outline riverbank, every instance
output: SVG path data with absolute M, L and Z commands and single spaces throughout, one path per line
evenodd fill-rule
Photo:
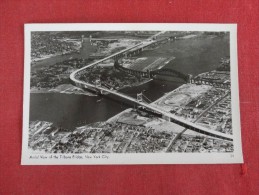
M 59 86 L 58 86 L 55 88 L 47 89 L 49 88 L 41 88 L 39 89 L 35 88 L 31 88 L 30 93 L 60 93 L 69 94 L 82 95 L 93 96 L 97 96 L 97 95 L 90 92 L 74 86 L 70 84 L 64 84 Z
M 63 84 L 53 88 L 39 88 L 33 87 L 30 89 L 30 93 L 36 93 L 40 94 L 47 93 L 55 93 L 72 94 L 79 95 L 94 96 L 98 96 L 98 95 L 91 92 L 75 86 L 71 84 Z M 143 85 L 153 80 L 154 79 L 148 79 L 150 80 L 146 80 L 139 83 L 137 83 L 130 85 L 126 85 L 116 90 L 117 91 L 123 90 L 123 89 L 135 87 Z
M 145 84 L 152 81 L 154 79 L 147 79 L 149 80 L 145 80 L 141 82 L 129 85 L 126 85 L 116 90 L 117 91 L 123 90 L 128 88 L 137 87 Z
M 69 51 L 66 52 L 66 51 L 62 53 L 58 53 L 54 54 L 44 55 L 38 58 L 32 58 L 31 61 L 34 66 L 35 64 L 36 63 L 41 62 L 41 61 L 50 59 L 51 58 L 62 56 L 68 55 L 77 54 L 79 53 L 79 49 L 75 50 Z

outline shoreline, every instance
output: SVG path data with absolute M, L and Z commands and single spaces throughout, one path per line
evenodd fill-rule
M 81 93 L 64 92 L 52 91 L 30 91 L 30 94 L 60 94 L 75 95 L 80 95 L 93 96 L 97 96 L 99 95 L 95 95 L 93 94 L 94 95 L 89 94 Z
M 62 94 L 75 95 L 79 95 L 94 96 L 98 96 L 95 94 L 91 93 L 87 91 L 83 91 L 83 90 L 70 84 L 62 84 L 64 85 L 60 85 L 54 88 L 48 89 L 46 88 L 45 90 L 44 88 L 40 89 L 31 88 L 30 91 L 31 94 L 44 94 L 53 93 L 53 94 L 57 93 Z M 78 91 L 73 91 L 73 90 L 77 90 Z
M 37 58 L 31 59 L 31 62 L 32 64 L 35 63 L 45 60 L 49 59 L 53 57 L 58 57 L 59 56 L 72 54 L 77 52 L 80 50 L 74 50 L 76 51 L 65 52 L 67 53 L 52 54 L 44 56 L 40 58 Z
M 121 87 L 120 89 L 114 90 L 116 91 L 120 92 L 118 91 L 128 88 L 137 87 L 145 84 L 152 81 L 154 79 L 150 79 L 145 81 L 138 83 L 140 84 L 127 85 L 123 87 Z
M 85 90 L 81 92 L 67 91 L 65 90 L 68 90 L 73 87 L 76 89 L 82 90 L 83 89 L 74 86 L 70 86 L 70 88 L 66 88 L 61 91 L 60 89 L 56 89 L 61 86 L 63 85 L 60 85 L 55 88 L 50 89 L 44 88 L 37 90 L 39 89 L 32 89 L 31 87 L 30 92 L 32 94 L 39 94 L 56 93 L 66 94 L 77 95 L 81 95 L 94 96 L 98 96 L 98 95 Z M 122 90 L 126 88 L 137 87 L 145 84 L 153 80 L 154 79 L 151 79 L 144 81 L 137 84 L 130 85 L 124 86 L 116 90 L 117 91 L 118 91 Z M 68 83 L 67 85 L 69 85 Z

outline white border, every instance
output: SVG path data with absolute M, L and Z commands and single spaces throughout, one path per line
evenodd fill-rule
M 21 165 L 84 165 L 107 164 L 215 164 L 238 163 L 243 163 L 242 147 L 241 140 L 240 114 L 239 103 L 238 74 L 237 51 L 237 24 L 189 24 L 181 23 L 179 24 L 159 23 L 103 23 L 99 24 L 95 23 L 83 24 L 25 24 L 25 51 L 24 55 L 25 59 L 24 72 L 24 92 L 23 115 L 23 131 L 22 154 Z M 29 159 L 30 155 L 34 156 L 28 148 L 29 111 L 30 93 L 30 68 L 31 38 L 31 31 L 230 31 L 230 51 L 231 73 L 231 83 L 232 117 L 234 153 L 166 153 L 130 154 L 51 154 L 43 154 L 47 159 L 41 159 L 41 155 L 38 155 L 39 159 Z M 54 155 L 60 158 L 60 155 L 70 156 L 73 159 L 54 159 Z M 100 158 L 94 158 L 94 156 L 100 156 Z M 85 159 L 76 159 L 81 157 Z

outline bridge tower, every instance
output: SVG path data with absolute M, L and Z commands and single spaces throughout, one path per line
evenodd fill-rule
M 99 77 L 95 82 L 95 86 L 98 88 L 99 87 L 101 87 L 101 81 Z
M 102 94 L 102 90 L 101 89 L 97 89 L 101 87 L 101 81 L 99 77 L 95 82 L 95 85 L 97 93 L 98 93 Z
M 89 38 L 90 44 L 93 45 L 92 42 L 92 35 L 90 35 Z
M 187 75 L 189 76 L 188 81 L 190 83 L 192 83 L 193 75 L 191 74 Z
M 143 102 L 143 96 L 142 91 L 141 93 L 137 93 L 137 101 L 139 102 Z
M 148 78 L 151 78 L 151 74 L 149 69 L 147 69 L 147 72 Z

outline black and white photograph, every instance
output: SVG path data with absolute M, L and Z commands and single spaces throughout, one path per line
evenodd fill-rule
M 23 119 L 23 137 L 22 164 L 26 165 L 55 164 L 189 164 L 222 163 L 243 163 L 241 139 L 238 82 L 237 41 L 236 24 L 230 24 L 119 24 L 98 24 L 25 24 L 24 110 Z

